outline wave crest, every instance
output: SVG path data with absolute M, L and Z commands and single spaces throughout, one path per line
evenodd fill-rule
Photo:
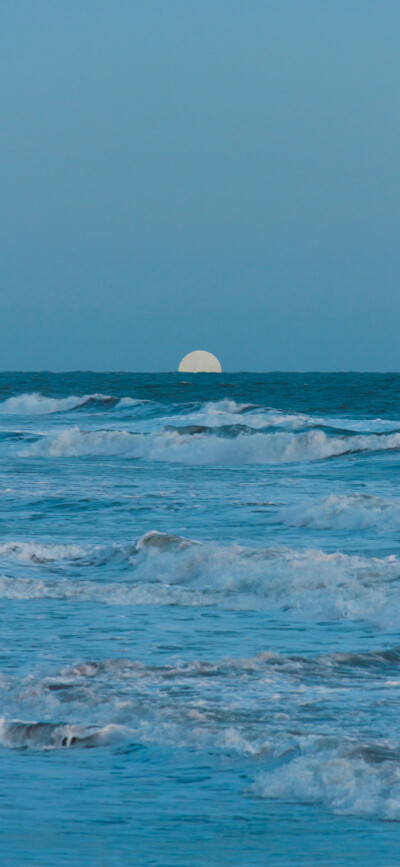
M 38 393 L 27 393 L 12 397 L 7 399 L 0 404 L 0 414 L 9 415 L 44 415 L 71 411 L 85 406 L 96 405 L 114 404 L 117 400 L 107 395 L 97 394 L 78 396 L 71 395 L 65 398 L 54 398 L 46 397 Z
M 2 552 L 13 571 L 12 558 L 29 559 L 33 567 L 39 562 L 41 566 L 40 578 L 3 575 L 0 579 L 0 597 L 19 599 L 57 598 L 125 605 L 137 604 L 199 606 L 210 605 L 241 609 L 250 609 L 262 606 L 270 611 L 281 610 L 306 619 L 321 618 L 328 620 L 347 619 L 371 621 L 385 627 L 396 623 L 400 614 L 398 587 L 400 569 L 397 557 L 370 558 L 340 553 L 329 554 L 317 549 L 294 550 L 289 548 L 256 549 L 213 543 L 199 543 L 180 537 L 152 531 L 136 543 L 75 549 L 50 546 L 39 551 L 10 542 Z M 76 568 L 77 572 L 69 578 L 54 577 L 52 569 L 47 576 L 42 567 L 58 554 L 59 564 Z M 115 561 L 119 580 L 105 584 L 96 578 L 96 567 Z M 90 581 L 85 570 L 89 564 L 94 568 Z M 120 581 L 121 567 L 126 572 L 126 580 Z
M 11 721 L 0 719 L 0 742 L 2 746 L 16 749 L 28 747 L 32 749 L 49 750 L 62 748 L 103 746 L 120 739 L 125 734 L 122 726 L 110 724 L 104 727 L 73 724 L 69 723 L 33 722 Z
M 299 433 L 286 432 L 264 433 L 255 433 L 251 436 L 241 433 L 234 438 L 223 438 L 212 435 L 195 434 L 189 435 L 167 430 L 146 434 L 135 433 L 125 430 L 84 430 L 75 426 L 55 435 L 45 436 L 24 450 L 19 452 L 20 456 L 55 457 L 112 456 L 150 461 L 161 461 L 191 465 L 217 465 L 270 464 L 321 460 L 348 454 L 400 449 L 400 433 L 347 436 L 327 436 L 322 430 L 314 429 Z
M 400 821 L 400 778 L 398 754 L 386 748 L 380 749 L 375 745 L 361 745 L 344 738 L 341 742 L 336 739 L 326 737 L 306 736 L 297 740 L 298 755 L 294 755 L 290 760 L 271 771 L 260 774 L 255 789 L 264 798 L 292 800 L 308 803 L 322 804 L 339 815 L 354 815 Z
M 295 506 L 289 507 L 280 512 L 280 518 L 286 523 L 292 526 L 302 528 L 342 530 L 360 530 L 374 528 L 382 531 L 391 532 L 400 528 L 400 502 L 387 500 L 364 493 L 355 493 L 350 495 L 342 495 L 332 494 L 327 497 L 303 502 Z

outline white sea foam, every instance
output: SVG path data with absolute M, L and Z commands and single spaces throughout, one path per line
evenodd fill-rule
M 210 750 L 234 758 L 250 757 L 254 792 L 264 798 L 320 804 L 338 814 L 400 820 L 400 764 L 396 732 L 389 739 L 383 735 L 372 738 L 367 724 L 367 735 L 360 724 L 355 734 L 353 721 L 341 718 L 343 698 L 355 696 L 359 716 L 368 714 L 382 693 L 382 667 L 400 666 L 398 648 L 362 654 L 335 654 L 312 657 L 287 656 L 266 652 L 247 658 L 176 660 L 170 663 L 142 663 L 136 659 L 112 658 L 83 660 L 47 674 L 10 676 L 0 686 L 2 703 L 7 709 L 6 718 L 0 719 L 0 743 L 1 747 L 49 750 L 102 746 L 123 741 L 134 743 Z M 328 715 L 320 716 L 320 698 L 331 708 Z M 57 721 L 40 722 L 43 716 Z M 18 719 L 13 711 L 18 706 Z
M 336 738 L 309 736 L 298 739 L 297 747 L 299 751 L 290 761 L 269 772 L 260 773 L 255 790 L 263 797 L 323 804 L 334 812 L 343 815 L 351 814 L 400 821 L 400 765 L 397 755 L 392 758 L 388 749 L 384 761 L 376 747 L 362 746 L 344 737 L 341 742 Z
M 278 431 L 274 433 L 256 433 L 252 436 L 240 434 L 233 439 L 215 436 L 205 436 L 201 434 L 187 435 L 172 431 L 161 431 L 149 434 L 135 434 L 125 430 L 82 430 L 76 426 L 65 430 L 58 434 L 46 436 L 18 453 L 22 456 L 64 457 L 100 455 L 126 457 L 155 461 L 175 462 L 190 465 L 227 465 L 279 463 L 320 460 L 351 453 L 400 449 L 400 434 L 342 436 L 330 437 L 320 430 L 314 429 L 297 433 Z
M 55 599 L 126 606 L 147 605 L 178 605 L 186 607 L 211 606 L 215 601 L 200 591 L 192 591 L 179 587 L 170 587 L 161 583 L 155 586 L 143 584 L 138 585 L 118 582 L 108 583 L 100 583 L 89 581 L 59 579 L 54 581 L 16 578 L 0 577 L 0 598 L 26 600 Z
M 111 724 L 103 727 L 74 724 L 65 724 L 45 722 L 25 722 L 17 720 L 9 721 L 3 718 L 0 722 L 0 744 L 5 747 L 14 748 L 28 747 L 32 749 L 48 750 L 63 748 L 103 746 L 122 739 L 126 733 L 123 727 Z
M 225 398 L 218 401 L 211 401 L 200 403 L 193 409 L 193 404 L 176 404 L 170 405 L 158 404 L 148 399 L 135 398 L 130 396 L 118 397 L 97 393 L 80 396 L 72 395 L 61 398 L 47 397 L 38 392 L 20 394 L 7 399 L 0 403 L 0 414 L 33 416 L 67 412 L 87 405 L 91 406 L 97 403 L 104 408 L 108 405 L 117 410 L 149 405 L 157 411 L 154 424 L 169 423 L 173 425 L 197 424 L 212 428 L 244 424 L 255 430 L 267 428 L 281 428 L 294 431 L 316 427 L 327 426 L 334 429 L 354 431 L 364 434 L 398 432 L 400 427 L 400 421 L 388 419 L 353 419 L 349 418 L 312 416 L 299 412 L 288 412 L 270 407 L 238 402 Z
M 326 417 L 320 422 L 329 427 L 361 433 L 382 433 L 394 431 L 399 431 L 400 427 L 400 419 L 365 418 L 361 419 L 356 418 L 336 417 Z
M 84 548 L 74 545 L 49 544 L 33 542 L 28 542 L 10 541 L 0 545 L 0 557 L 16 558 L 22 562 L 45 563 L 52 563 L 56 562 L 80 559 L 85 555 Z
M 29 393 L 11 397 L 0 404 L 0 414 L 9 415 L 44 415 L 70 411 L 81 407 L 90 402 L 106 403 L 113 399 L 108 396 L 100 394 L 77 396 L 72 395 L 65 398 L 52 398 L 46 397 L 38 393 Z
M 156 406 L 152 401 L 133 398 L 128 396 L 118 400 L 115 408 L 120 409 L 136 407 L 139 405 L 145 405 L 147 404 Z
M 235 545 L 199 544 L 174 536 L 150 533 L 136 544 L 99 546 L 82 550 L 69 546 L 49 546 L 49 550 L 9 543 L 3 550 L 5 557 L 28 559 L 33 563 L 51 563 L 56 555 L 60 556 L 59 563 L 96 567 L 113 560 L 129 570 L 127 580 L 108 583 L 98 582 L 92 572 L 92 580 L 82 580 L 79 573 L 73 578 L 47 576 L 41 571 L 40 578 L 4 575 L 0 580 L 0 597 L 23 599 L 58 598 L 126 605 L 139 604 L 195 606 L 210 605 L 247 609 L 263 607 L 269 610 L 283 610 L 306 619 L 361 619 L 373 622 L 384 628 L 396 624 L 400 615 L 398 587 L 400 564 L 394 555 L 381 558 L 370 558 L 339 553 L 328 554 L 317 549 L 295 550 L 285 548 L 249 549 Z
M 0 415 L 12 415 L 35 416 L 66 412 L 86 406 L 98 405 L 102 408 L 112 407 L 115 411 L 136 408 L 141 406 L 153 408 L 155 416 L 152 423 L 159 426 L 166 423 L 174 425 L 196 424 L 211 427 L 217 427 L 244 424 L 251 428 L 257 429 L 267 427 L 284 427 L 290 429 L 296 429 L 309 426 L 315 423 L 315 419 L 300 413 L 287 413 L 272 409 L 239 403 L 227 399 L 199 404 L 194 410 L 191 405 L 179 404 L 168 406 L 146 399 L 135 398 L 128 396 L 120 398 L 97 393 L 80 396 L 70 395 L 63 398 L 46 397 L 38 392 L 17 395 L 0 402 Z
M 343 530 L 360 530 L 372 528 L 387 532 L 399 531 L 400 527 L 400 502 L 395 500 L 387 500 L 364 493 L 355 493 L 350 495 L 342 495 L 332 494 L 327 497 L 302 502 L 294 506 L 281 510 L 279 517 L 286 523 L 292 526 L 304 528 Z
M 65 722 L 30 722 L 31 715 L 16 720 L 13 716 L 0 720 L 0 743 L 2 747 L 48 750 L 103 746 L 123 740 L 133 743 L 184 746 L 197 750 L 208 749 L 235 757 L 251 757 L 255 793 L 263 798 L 319 804 L 338 814 L 400 821 L 400 765 L 396 739 L 370 739 L 359 732 L 355 735 L 346 731 L 346 720 L 338 735 L 339 707 L 334 718 L 321 719 L 318 709 L 318 698 L 335 700 L 339 683 L 341 696 L 361 689 L 353 671 L 350 680 L 329 681 L 322 669 L 336 661 L 334 656 L 303 659 L 259 652 L 255 657 L 234 659 L 228 658 L 215 661 L 197 660 L 161 665 L 146 665 L 127 659 L 104 659 L 81 662 L 39 680 L 29 676 L 22 681 L 3 685 L 2 698 L 6 705 L 15 696 L 23 708 L 69 717 Z M 316 700 L 313 732 L 299 732 L 299 709 L 310 706 Z M 358 695 L 363 697 L 365 711 L 373 699 L 363 687 Z M 94 717 L 94 722 L 75 722 L 76 718 Z M 378 676 L 373 682 L 374 690 L 380 681 Z
M 11 560 L 16 560 L 22 563 L 43 564 L 56 564 L 60 565 L 75 564 L 101 566 L 113 561 L 119 563 L 129 561 L 132 555 L 137 553 L 138 548 L 135 543 L 86 546 L 81 546 L 70 544 L 59 544 L 35 542 L 9 541 L 0 545 L 0 558 Z
M 287 413 L 274 409 L 257 406 L 250 404 L 241 404 L 231 400 L 224 399 L 216 402 L 207 402 L 190 411 L 184 406 L 171 414 L 162 416 L 161 421 L 177 427 L 194 426 L 203 426 L 210 429 L 225 427 L 246 426 L 246 428 L 257 430 L 267 428 L 280 428 L 295 430 L 311 426 L 318 421 L 301 413 Z
M 171 418 L 200 423 L 211 427 L 244 424 L 255 429 L 267 427 L 284 427 L 296 429 L 314 424 L 315 420 L 310 417 L 300 413 L 288 413 L 269 408 L 259 407 L 249 404 L 239 404 L 232 400 L 224 399 L 216 402 L 208 402 L 199 407 L 196 411 L 188 413 L 183 416 L 175 416 Z

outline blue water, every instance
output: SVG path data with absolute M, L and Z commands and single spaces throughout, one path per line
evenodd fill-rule
M 400 486 L 400 374 L 253 374 L 191 375 L 0 373 L 0 756 L 0 863 L 8 865 L 104 867 L 190 865 L 396 865 L 400 863 Z

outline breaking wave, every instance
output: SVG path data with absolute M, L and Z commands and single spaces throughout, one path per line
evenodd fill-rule
M 98 393 L 81 395 L 71 395 L 61 398 L 47 397 L 38 392 L 17 395 L 9 398 L 0 403 L 0 415 L 39 416 L 68 412 L 84 409 L 91 409 L 123 411 L 122 417 L 129 418 L 128 410 L 141 408 L 152 417 L 154 425 L 161 426 L 167 422 L 178 429 L 182 426 L 202 426 L 211 430 L 223 427 L 228 428 L 242 425 L 249 431 L 265 430 L 279 428 L 290 430 L 297 430 L 317 424 L 323 424 L 323 419 L 315 419 L 301 413 L 289 413 L 271 408 L 236 402 L 227 398 L 217 401 L 164 405 L 151 400 L 135 398 L 129 396 L 121 397 Z
M 249 658 L 181 661 L 163 665 L 143 664 L 136 660 L 112 658 L 77 662 L 53 675 L 38 679 L 28 676 L 10 686 L 22 705 L 42 708 L 71 717 L 90 714 L 100 721 L 92 723 L 32 721 L 4 718 L 0 720 L 0 745 L 5 748 L 47 751 L 96 747 L 125 743 L 137 747 L 153 744 L 211 750 L 219 755 L 228 755 L 231 762 L 251 759 L 252 790 L 258 797 L 322 805 L 338 815 L 350 815 L 400 821 L 400 756 L 397 739 L 373 738 L 361 731 L 356 736 L 349 731 L 345 719 L 341 736 L 337 732 L 339 708 L 322 720 L 318 712 L 319 686 L 323 691 L 324 700 L 336 703 L 337 689 L 351 693 L 360 689 L 366 665 L 375 677 L 368 685 L 375 690 L 380 682 L 380 672 L 375 668 L 399 666 L 398 648 L 361 654 L 334 654 L 316 657 L 285 656 L 265 651 Z M 356 670 L 356 678 L 330 680 L 330 670 L 345 666 Z M 313 713 L 310 724 L 314 731 L 306 730 L 301 711 Z M 364 711 L 370 711 L 370 689 L 363 693 Z M 123 684 L 123 702 L 118 696 Z M 242 701 L 237 701 L 239 684 Z
M 358 743 L 345 737 L 340 741 L 336 738 L 309 735 L 298 738 L 290 759 L 272 770 L 260 774 L 255 789 L 258 794 L 267 798 L 299 801 L 305 803 L 322 804 L 336 814 L 379 818 L 400 821 L 400 769 L 399 754 L 387 748 L 385 744 L 381 746 Z
M 243 759 L 251 776 L 253 793 L 262 798 L 322 805 L 336 814 L 400 821 L 400 754 L 397 736 L 372 738 L 369 723 L 355 734 L 352 721 L 344 718 L 338 735 L 341 707 L 337 702 L 337 693 L 356 696 L 358 711 L 369 717 L 371 707 L 375 707 L 382 675 L 394 669 L 398 679 L 384 682 L 393 698 L 399 683 L 400 652 L 398 647 L 359 653 L 336 653 L 305 657 L 266 652 L 243 658 L 177 660 L 162 664 L 142 663 L 135 659 L 111 658 L 77 661 L 47 676 L 27 674 L 1 685 L 3 703 L 12 707 L 15 700 L 27 715 L 23 720 L 11 716 L 0 720 L 0 747 L 46 751 L 101 747 L 112 744 L 142 747 L 150 744 L 211 751 L 219 756 L 227 756 L 240 770 Z M 28 712 L 40 709 L 45 714 L 57 715 L 65 721 L 33 721 Z M 319 705 L 322 698 L 329 711 L 321 717 Z M 94 722 L 75 722 L 90 715 Z
M 48 750 L 53 749 L 77 747 L 91 747 L 108 745 L 124 737 L 124 728 L 116 725 L 109 725 L 102 727 L 44 722 L 33 722 L 11 721 L 0 719 L 0 743 L 3 747 L 16 748 L 28 747 L 32 749 Z
M 27 578 L 5 574 L 0 579 L 0 597 L 12 599 L 56 598 L 124 605 L 175 605 L 192 606 L 213 605 L 241 609 L 264 608 L 270 611 L 281 610 L 303 618 L 331 620 L 344 619 L 371 621 L 384 628 L 396 623 L 400 614 L 399 582 L 400 578 L 400 563 L 394 554 L 383 558 L 354 556 L 338 552 L 329 554 L 317 549 L 294 550 L 289 548 L 273 548 L 257 549 L 213 543 L 202 543 L 154 531 L 145 535 L 138 543 L 82 548 L 71 546 L 36 546 L 30 543 L 8 543 L 0 549 L 6 568 L 15 572 L 12 560 L 30 560 L 31 564 L 50 564 L 58 557 L 58 565 L 76 566 L 79 570 L 71 577 L 35 576 Z M 98 580 L 95 573 L 91 573 L 91 580 L 82 577 L 78 567 L 98 567 L 114 561 L 117 567 L 117 580 L 106 583 Z M 127 572 L 125 581 L 121 581 L 121 569 Z
M 179 425 L 203 426 L 211 430 L 220 428 L 243 427 L 250 431 L 265 430 L 279 428 L 294 430 L 308 427 L 316 423 L 315 419 L 300 413 L 289 413 L 270 408 L 258 406 L 251 404 L 241 404 L 229 399 L 199 404 L 194 409 L 188 406 L 175 407 L 168 421 L 179 429 Z
M 87 407 L 96 405 L 114 405 L 118 400 L 107 395 L 99 394 L 76 396 L 72 395 L 65 398 L 52 398 L 46 397 L 38 393 L 28 393 L 9 398 L 0 404 L 0 414 L 9 415 L 43 415 L 66 412 L 83 407 Z
M 303 502 L 297 505 L 285 509 L 280 512 L 280 518 L 290 525 L 298 528 L 326 529 L 339 531 L 354 530 L 360 530 L 374 528 L 381 531 L 391 532 L 400 530 L 400 502 L 393 500 L 386 500 L 379 497 L 363 493 L 356 493 L 349 495 L 340 495 L 332 494 L 327 497 Z
M 152 461 L 161 461 L 191 465 L 228 465 L 282 463 L 321 460 L 348 454 L 393 450 L 400 449 L 400 433 L 348 436 L 328 436 L 322 430 L 314 429 L 297 433 L 278 431 L 274 433 L 255 433 L 249 436 L 240 432 L 234 439 L 196 433 L 191 435 L 167 430 L 146 434 L 135 433 L 125 430 L 84 430 L 74 426 L 54 435 L 45 436 L 18 454 L 22 456 L 52 457 L 115 456 Z
M 150 531 L 137 542 L 117 544 L 90 546 L 81 546 L 70 544 L 59 544 L 34 542 L 10 541 L 0 545 L 0 557 L 15 559 L 21 562 L 37 564 L 76 564 L 100 566 L 114 562 L 121 563 L 130 562 L 132 557 L 142 551 L 154 550 L 158 552 L 167 551 L 182 551 L 194 545 L 198 545 L 201 543 L 179 536 Z
M 48 544 L 36 542 L 28 542 L 10 541 L 0 545 L 0 558 L 11 560 L 16 560 L 22 563 L 27 563 L 44 565 L 49 564 L 68 565 L 80 564 L 84 566 L 94 565 L 100 566 L 113 561 L 124 562 L 128 560 L 132 554 L 137 553 L 137 544 L 101 546 L 89 546 L 85 547 L 71 544 Z

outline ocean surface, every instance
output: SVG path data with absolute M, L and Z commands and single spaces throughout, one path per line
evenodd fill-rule
M 0 373 L 0 863 L 6 867 L 71 867 L 125 867 L 303 865 L 400 865 L 400 374 L 103 374 L 81 373 Z

